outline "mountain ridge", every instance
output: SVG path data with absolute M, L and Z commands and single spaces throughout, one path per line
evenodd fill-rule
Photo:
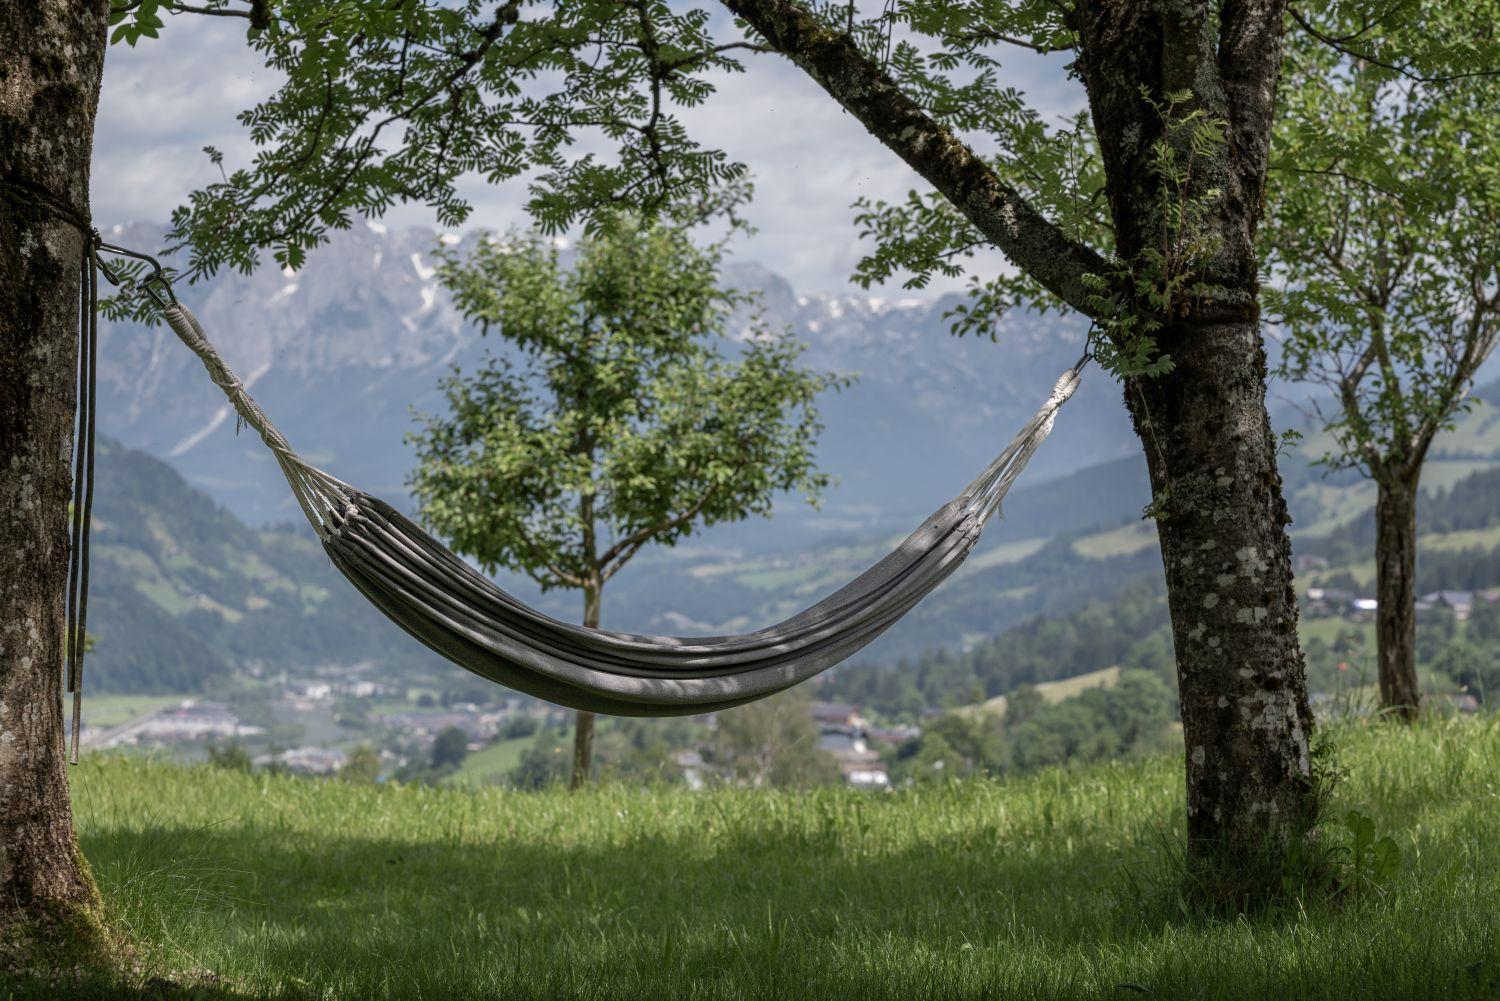
M 389 231 L 357 225 L 315 252 L 296 274 L 263 267 L 251 275 L 225 274 L 177 291 L 273 420 L 305 456 L 352 483 L 404 507 L 407 497 L 404 480 L 414 460 L 403 437 L 414 428 L 413 412 L 441 409 L 438 381 L 455 365 L 470 366 L 499 345 L 463 322 L 434 278 L 431 254 L 442 243 L 460 250 L 471 239 L 419 229 Z M 767 322 L 789 329 L 807 345 L 807 365 L 860 377 L 849 390 L 825 397 L 821 465 L 837 480 L 821 513 L 807 512 L 789 498 L 777 512 L 782 526 L 815 536 L 842 526 L 870 528 L 888 514 L 902 520 L 935 507 L 973 477 L 1043 400 L 1056 377 L 1081 351 L 1084 330 L 1078 323 L 1017 314 L 995 332 L 1000 343 L 951 337 L 943 315 L 959 298 L 918 299 L 798 292 L 786 279 L 759 265 L 731 261 L 723 271 L 726 284 L 759 289 Z M 174 461 L 188 478 L 250 524 L 280 523 L 296 511 L 270 460 L 250 436 L 233 437 L 234 422 L 221 394 L 165 327 L 107 323 L 101 328 L 100 427 L 128 445 Z M 1031 475 L 1039 479 L 1131 453 L 1135 446 L 1116 390 L 1107 378 L 1088 379 L 1058 426 L 1053 447 L 1038 457 Z M 161 242 L 159 228 L 137 224 L 111 233 L 111 240 L 148 249 Z

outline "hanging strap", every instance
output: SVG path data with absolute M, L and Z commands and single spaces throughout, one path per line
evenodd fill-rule
M 97 332 L 98 281 L 97 252 L 100 242 L 96 231 L 86 233 L 80 268 L 80 300 L 77 354 L 77 399 L 73 453 L 73 486 L 65 629 L 66 690 L 72 697 L 72 721 L 70 763 L 77 764 L 80 744 L 83 664 L 87 643 L 86 625 L 90 567 L 89 556 L 90 525 L 93 500 L 97 369 Z

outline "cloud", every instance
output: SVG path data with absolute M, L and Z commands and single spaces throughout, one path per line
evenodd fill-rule
M 751 55 L 745 60 L 747 72 L 718 77 L 719 92 L 703 106 L 679 112 L 693 135 L 750 166 L 758 192 L 748 216 L 759 231 L 736 247 L 739 258 L 764 262 L 805 289 L 842 290 L 864 249 L 853 223 L 852 203 L 859 197 L 894 200 L 926 184 L 858 124 L 802 72 L 777 55 Z M 132 221 L 162 221 L 195 190 L 220 176 L 201 148 L 211 144 L 224 152 L 229 165 L 247 163 L 255 150 L 235 116 L 274 90 L 281 80 L 246 44 L 242 25 L 206 17 L 171 17 L 160 41 L 144 40 L 135 48 L 112 46 L 107 57 L 95 145 L 94 212 L 103 225 Z M 1083 99 L 1076 83 L 1066 78 L 1061 61 L 1020 53 L 1006 69 L 1006 83 L 1026 91 L 1043 114 L 1052 118 L 1077 108 Z M 493 187 L 476 178 L 464 180 L 460 189 L 475 204 L 474 224 L 497 230 L 526 223 L 524 180 Z M 436 226 L 433 214 L 423 206 L 400 206 L 387 215 L 388 224 Z M 975 261 L 982 274 L 1008 267 L 999 254 L 987 254 Z M 928 294 L 938 294 L 962 283 L 935 283 Z

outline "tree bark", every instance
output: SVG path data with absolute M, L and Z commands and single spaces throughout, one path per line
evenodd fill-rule
M 1218 244 L 1204 259 L 1178 263 L 1179 273 L 1217 289 L 1199 298 L 1179 298 L 1164 314 L 1142 313 L 1162 324 L 1153 335 L 1156 351 L 1173 362 L 1165 375 L 1125 378 L 1125 399 L 1147 458 L 1168 590 L 1186 749 L 1188 860 L 1206 897 L 1237 902 L 1280 894 L 1280 861 L 1315 821 L 1318 802 L 1308 747 L 1312 723 L 1299 644 L 1287 514 L 1265 398 L 1268 372 L 1259 327 L 1258 264 L 1254 243 L 1260 217 L 1282 30 L 1280 0 L 1226 0 L 1216 26 L 1205 3 L 1108 3 L 1080 0 L 1068 19 L 1080 41 L 1080 67 L 1099 141 L 1118 253 L 1125 262 L 1147 261 L 1146 279 L 1160 286 L 1143 251 L 1172 245 L 1171 220 L 1158 208 L 1161 198 L 1203 200 L 1202 225 Z M 1189 106 L 1225 123 L 1224 147 L 1195 157 L 1186 192 L 1164 187 L 1152 144 L 1171 137 L 1158 106 L 1174 90 L 1191 93 Z M 1139 295 L 1124 304 L 1140 311 Z
M 68 541 L 66 527 L 70 487 L 69 459 L 74 408 L 79 266 L 86 236 L 63 215 L 88 216 L 89 164 L 105 45 L 107 0 L 0 0 L 0 230 L 0 554 L 0 756 L 0 926 L 30 935 L 73 931 L 95 911 L 96 893 L 74 837 L 65 764 L 60 687 Z
M 1158 207 L 1169 192 L 1151 162 L 1154 142 L 1165 134 L 1158 106 L 1172 91 L 1190 91 L 1193 106 L 1225 124 L 1225 149 L 1194 166 L 1190 196 L 1214 200 L 1204 224 L 1220 245 L 1212 260 L 1192 263 L 1193 277 L 1220 289 L 1213 299 L 1173 303 L 1155 340 L 1177 367 L 1161 379 L 1126 379 L 1126 399 L 1147 455 L 1154 486 L 1175 642 L 1187 748 L 1189 858 L 1244 886 L 1245 894 L 1275 894 L 1280 878 L 1261 863 L 1308 830 L 1316 803 L 1308 743 L 1311 724 L 1298 639 L 1286 513 L 1267 411 L 1265 359 L 1258 328 L 1258 263 L 1254 243 L 1261 212 L 1283 27 L 1285 0 L 1226 0 L 1222 3 L 1077 0 L 1066 8 L 1105 170 L 1116 257 L 1129 263 L 1172 242 Z M 722 0 L 942 194 L 1018 266 L 1063 301 L 1102 320 L 1088 275 L 1114 278 L 1100 254 L 1069 239 L 900 89 L 884 67 L 846 36 L 821 24 L 802 0 Z M 1114 288 L 1126 309 L 1134 284 L 1128 281 Z
M 1264 862 L 1309 827 L 1315 807 L 1308 745 L 1312 726 L 1297 635 L 1298 616 L 1286 526 L 1289 521 L 1275 459 L 1276 443 L 1265 407 L 1266 359 L 1255 320 L 1183 325 L 1165 332 L 1162 341 L 1178 365 L 1169 375 L 1127 380 L 1126 400 L 1147 455 L 1169 598 L 1185 741 L 1189 862 L 1213 869 L 1220 888 L 1242 897 L 1277 892 L 1275 887 L 1242 884 L 1268 877 Z
M 1382 710 L 1392 717 L 1409 722 L 1417 718 L 1420 706 L 1415 654 L 1415 588 L 1417 483 L 1383 479 L 1378 481 L 1376 513 L 1377 539 L 1376 609 L 1378 673 Z
M 576 713 L 573 758 L 569 784 L 570 789 L 580 789 L 589 780 L 592 764 L 592 747 L 596 713 L 579 710 Z M 584 588 L 584 602 L 583 625 L 588 628 L 599 628 L 602 585 L 591 585 Z

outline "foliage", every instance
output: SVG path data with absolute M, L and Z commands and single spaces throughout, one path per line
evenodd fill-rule
M 1357 810 L 1349 810 L 1344 819 L 1344 825 L 1349 833 L 1347 848 L 1347 866 L 1344 878 L 1346 891 L 1356 896 L 1364 892 L 1383 890 L 1398 873 L 1402 863 L 1402 852 L 1394 838 L 1389 835 L 1378 836 L 1375 822 L 1368 816 Z
M 457 184 L 467 174 L 495 183 L 528 177 L 530 212 L 549 235 L 581 221 L 590 233 L 610 229 L 621 206 L 683 220 L 742 184 L 748 168 L 693 137 L 682 115 L 709 102 L 723 76 L 744 70 L 744 55 L 772 48 L 744 23 L 656 0 L 619 4 L 597 0 L 546 7 L 521 3 L 387 4 L 380 0 L 280 0 L 252 24 L 247 40 L 285 80 L 275 94 L 241 115 L 257 151 L 251 164 L 227 169 L 218 150 L 205 151 L 225 173 L 174 214 L 172 238 L 191 249 L 190 276 L 228 266 L 250 270 L 262 249 L 271 248 L 278 264 L 295 267 L 329 232 L 407 201 L 430 205 L 444 225 L 459 226 L 471 211 Z M 975 147 L 986 179 L 1014 196 L 1048 233 L 1091 257 L 1114 252 L 1114 226 L 1089 113 L 1078 110 L 1054 125 L 1002 78 L 1017 48 L 1052 53 L 1077 47 L 1076 24 L 1045 0 L 1004 4 L 894 0 L 872 17 L 844 4 L 797 4 L 785 13 L 805 20 L 804 33 L 829 33 L 955 146 Z M 1193 280 L 1191 263 L 1177 251 L 1199 245 L 1209 229 L 1177 225 L 1221 198 L 1219 189 L 1184 171 L 1186 160 L 1220 128 L 1196 96 L 1143 93 L 1144 103 L 1173 118 L 1153 161 L 1160 169 L 1157 199 L 1166 240 L 1112 274 L 1096 274 L 1095 296 L 1112 322 L 1131 328 L 1130 310 L 1171 308 Z M 903 203 L 857 202 L 857 224 L 875 246 L 854 276 L 868 285 L 906 274 L 912 287 L 966 271 L 966 260 L 993 243 L 952 193 L 913 192 Z M 971 296 L 951 317 L 960 332 L 992 332 L 997 316 L 1017 304 L 1045 310 L 1063 306 L 1024 266 L 972 275 Z M 200 10 L 186 4 L 115 0 L 116 38 L 155 37 L 162 25 L 156 13 Z M 1119 347 L 1121 370 L 1161 370 L 1164 361 L 1140 357 L 1150 332 L 1137 330 Z M 206 0 L 212 10 L 229 6 L 228 0 Z
M 693 747 L 699 742 L 702 725 L 681 717 L 657 719 L 624 717 L 605 720 L 595 738 L 594 753 L 598 762 L 596 773 L 605 780 L 652 782 L 674 782 L 682 777 L 682 769 L 677 760 L 678 753 Z
M 361 743 L 349 753 L 344 765 L 338 772 L 339 779 L 349 782 L 369 784 L 378 781 L 382 768 L 380 757 L 374 747 L 367 743 Z
M 719 249 L 697 247 L 683 229 L 622 220 L 611 231 L 582 241 L 573 268 L 564 269 L 557 247 L 536 234 L 484 240 L 469 259 L 445 255 L 438 271 L 464 315 L 515 348 L 469 376 L 456 374 L 444 384 L 451 414 L 429 418 L 413 437 L 419 464 L 410 481 L 425 519 L 455 546 L 491 571 L 501 567 L 529 573 L 543 588 L 600 588 L 646 544 L 672 545 L 704 526 L 770 513 L 776 495 L 798 489 L 814 499 L 827 480 L 812 464 L 820 426 L 814 398 L 838 380 L 797 366 L 801 346 L 756 324 L 733 358 L 719 348 L 733 309 L 744 297 L 718 286 Z
M 218 768 L 233 771 L 248 772 L 253 769 L 252 759 L 247 750 L 237 742 L 232 741 L 222 746 L 212 742 L 208 745 L 206 752 L 209 763 Z
M 1159 242 L 1146 242 L 1130 260 L 1112 259 L 1113 273 L 1090 275 L 1099 322 L 1107 336 L 1097 341 L 1096 353 L 1103 366 L 1123 377 L 1164 375 L 1175 367 L 1171 357 L 1157 349 L 1156 335 L 1165 323 L 1186 314 L 1191 304 L 1229 297 L 1228 290 L 1204 280 L 1201 269 L 1221 252 L 1223 241 L 1211 223 L 1224 194 L 1221 188 L 1202 179 L 1215 159 L 1223 159 L 1228 123 L 1211 115 L 1191 90 L 1168 91 L 1159 101 L 1144 89 L 1140 97 L 1161 123 L 1161 133 L 1152 143 L 1147 168 L 1156 181 L 1144 223 L 1146 231 L 1159 234 Z
M 521 998 L 676 997 L 982 997 L 1004 992 L 1041 1000 L 1135 995 L 1126 982 L 1162 998 L 1492 999 L 1500 967 L 1492 929 L 1500 901 L 1500 844 L 1492 834 L 1500 800 L 1500 722 L 1457 719 L 1404 730 L 1356 726 L 1333 729 L 1348 777 L 1335 789 L 1331 818 L 1356 810 L 1400 848 L 1404 862 L 1379 892 L 1304 901 L 1283 913 L 1210 920 L 1138 906 L 1123 873 L 1149 883 L 1171 874 L 1159 846 L 1182 837 L 1182 752 L 1006 779 L 938 783 L 877 796 L 841 788 L 793 791 L 717 786 L 702 791 L 605 783 L 582 794 L 360 785 L 182 767 L 130 757 L 91 753 L 72 774 L 81 844 L 96 872 L 109 918 L 134 944 L 139 981 L 162 975 L 193 986 L 197 971 L 214 971 L 204 996 Z M 1352 833 L 1341 822 L 1327 827 L 1326 838 L 1348 847 Z
M 464 731 L 450 725 L 439 732 L 433 742 L 430 755 L 431 767 L 436 770 L 455 768 L 461 765 L 468 753 L 468 738 Z
M 1075 765 L 1154 753 L 1181 741 L 1167 729 L 1176 712 L 1176 690 L 1157 675 L 1138 670 L 1124 671 L 1113 686 L 1084 689 L 1082 693 L 1049 705 L 1034 690 L 1018 689 L 1014 703 L 1009 698 L 1004 716 L 986 712 L 950 713 L 925 724 L 921 738 L 901 746 L 894 757 L 896 778 L 923 781 L 954 778 L 973 773 L 990 774 L 1022 773 L 1057 765 Z
M 706 750 L 705 758 L 728 781 L 743 785 L 798 788 L 837 783 L 840 771 L 832 756 L 818 747 L 819 734 L 810 714 L 810 697 L 804 689 L 798 688 L 717 714 L 716 728 Z
M 562 735 L 556 729 L 544 727 L 537 732 L 533 744 L 523 752 L 520 761 L 510 777 L 511 785 L 520 790 L 539 790 L 560 782 L 566 777 L 570 761 L 569 750 Z
M 1490 38 L 1500 7 L 1491 2 L 1424 4 L 1420 17 L 1396 4 L 1385 18 L 1370 19 L 1366 4 L 1334 3 L 1321 13 L 1317 27 L 1291 35 L 1267 197 L 1271 210 L 1262 237 L 1272 282 L 1266 287 L 1267 308 L 1284 333 L 1280 375 L 1329 387 L 1335 395 L 1335 409 L 1322 417 L 1334 440 L 1323 460 L 1332 466 L 1359 465 L 1378 481 L 1415 485 L 1432 439 L 1470 405 L 1467 394 L 1475 374 L 1500 340 L 1500 141 L 1500 47 Z M 1416 78 L 1382 56 L 1416 50 L 1453 69 L 1451 76 Z M 1358 48 L 1329 44 L 1330 38 L 1358 39 Z
M 1094 599 L 1071 612 L 1033 617 L 959 654 L 942 647 L 890 666 L 861 665 L 839 670 L 817 685 L 820 697 L 858 703 L 875 712 L 906 719 L 925 708 L 951 708 L 1010 693 L 1024 685 L 1077 676 L 1117 664 L 1153 672 L 1168 680 L 1175 676 L 1165 597 L 1159 577 L 1146 577 L 1120 587 L 1108 599 Z
M 234 167 L 173 214 L 173 238 L 191 249 L 190 275 L 209 274 L 226 265 L 249 271 L 267 247 L 281 266 L 297 267 L 331 229 L 346 228 L 354 216 L 378 217 L 401 201 L 432 206 L 442 226 L 461 226 L 473 208 L 458 189 L 461 177 L 478 175 L 492 184 L 525 177 L 531 189 L 529 211 L 549 233 L 628 204 L 655 212 L 694 211 L 719 188 L 743 177 L 746 169 L 719 150 L 705 149 L 689 137 L 679 113 L 699 106 L 715 91 L 714 76 L 740 70 L 737 51 L 756 47 L 743 40 L 717 41 L 709 13 L 650 0 L 625 5 L 595 0 L 550 7 L 465 0 L 452 4 L 390 3 L 385 0 L 277 0 L 258 27 L 252 20 L 246 41 L 284 81 L 276 93 L 240 116 L 258 152 L 249 165 Z M 162 13 L 216 11 L 246 18 L 246 10 L 226 0 L 189 4 L 160 0 L 113 0 L 116 41 L 158 36 Z

